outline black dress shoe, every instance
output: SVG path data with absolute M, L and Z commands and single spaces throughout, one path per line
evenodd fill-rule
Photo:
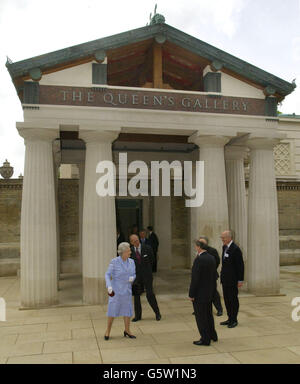
M 141 318 L 136 318 L 132 319 L 132 322 L 136 322 L 141 320 Z
M 228 328 L 232 329 L 233 328 L 237 327 L 238 326 L 238 322 L 236 321 L 237 322 L 233 322 L 228 325 Z
M 223 311 L 221 310 L 217 312 L 217 317 L 219 317 L 223 316 Z
M 105 340 L 107 340 L 105 341 L 109 340 L 109 336 L 106 336 L 105 334 L 104 339 Z
M 194 341 L 193 344 L 197 346 L 210 346 L 210 343 L 205 343 L 201 340 L 199 341 Z
M 213 337 L 210 339 L 214 342 L 218 342 L 218 336 L 217 335 Z
M 160 314 L 156 314 L 156 321 L 160 321 L 161 319 L 161 315 Z
M 124 337 L 129 337 L 131 339 L 136 339 L 136 336 L 128 334 L 125 330 L 124 332 Z
M 224 322 L 219 323 L 221 324 L 220 325 L 224 326 L 228 326 L 230 323 L 230 321 L 228 320 Z
M 195 312 L 194 312 L 191 314 L 195 316 Z

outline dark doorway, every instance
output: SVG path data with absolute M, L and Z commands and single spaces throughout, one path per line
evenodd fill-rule
M 138 199 L 116 199 L 116 207 L 117 225 L 125 236 L 125 240 L 128 241 L 130 236 L 132 227 L 135 225 L 137 225 L 139 229 L 142 229 L 143 218 L 142 205 L 143 201 Z

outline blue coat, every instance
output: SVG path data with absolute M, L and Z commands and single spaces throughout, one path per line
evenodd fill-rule
M 120 256 L 113 259 L 112 260 L 105 275 L 106 287 L 111 287 L 116 295 L 113 297 L 109 297 L 107 316 L 110 317 L 121 317 L 119 316 L 131 317 L 133 313 L 132 308 L 132 283 L 128 281 L 131 276 L 134 282 L 136 277 L 135 264 L 133 260 L 129 258 L 124 262 Z

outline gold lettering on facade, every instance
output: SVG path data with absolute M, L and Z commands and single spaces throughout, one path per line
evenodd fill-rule
M 183 94 L 171 94 L 148 93 L 137 91 L 135 93 L 128 91 L 110 90 L 104 89 L 103 93 L 97 92 L 97 89 L 82 88 L 74 89 L 69 90 L 67 89 L 59 89 L 60 98 L 60 102 L 70 104 L 74 103 L 83 105 L 106 106 L 123 107 L 121 106 L 143 108 L 143 106 L 154 109 L 163 109 L 195 111 L 216 111 L 226 113 L 236 113 L 240 111 L 242 113 L 248 112 L 252 103 L 250 99 L 245 99 L 229 97 L 214 97 L 207 95 L 195 95 L 187 96 Z M 256 103 L 260 100 L 255 100 Z

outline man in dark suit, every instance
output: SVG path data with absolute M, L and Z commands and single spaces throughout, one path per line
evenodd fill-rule
M 240 249 L 233 241 L 233 235 L 231 231 L 226 231 L 221 234 L 221 239 L 223 243 L 222 261 L 221 280 L 223 288 L 223 295 L 228 317 L 227 321 L 221 323 L 221 325 L 228 326 L 228 328 L 235 328 L 238 324 L 237 318 L 239 309 L 238 290 L 243 286 L 244 276 L 244 263 L 242 253 Z
M 153 252 L 150 246 L 141 244 L 139 237 L 135 235 L 130 235 L 131 251 L 131 258 L 135 261 L 136 271 L 136 278 L 133 284 L 132 289 L 134 297 L 135 318 L 131 321 L 136 322 L 142 319 L 142 310 L 140 296 L 142 292 L 144 287 L 146 291 L 146 296 L 148 301 L 156 316 L 156 320 L 159 321 L 161 320 L 161 316 L 157 302 L 156 298 L 153 291 L 153 281 L 152 270 Z
M 157 254 L 158 250 L 159 242 L 157 235 L 153 232 L 153 228 L 152 226 L 148 226 L 147 229 L 149 233 L 148 239 L 153 250 L 154 257 L 153 268 L 152 270 L 154 273 L 157 272 Z
M 140 241 L 142 245 L 146 245 L 151 246 L 152 250 L 153 250 L 153 249 L 149 240 L 146 236 L 146 231 L 147 230 L 143 229 L 139 231 L 139 235 Z
M 209 241 L 207 237 L 203 236 L 199 237 L 199 241 L 203 242 L 207 247 L 206 246 L 207 251 L 210 255 L 214 256 L 216 263 L 216 268 L 217 270 L 220 264 L 220 258 L 218 252 L 215 248 L 209 246 L 208 243 Z M 223 315 L 223 309 L 222 307 L 220 295 L 217 289 L 217 281 L 216 283 L 216 287 L 213 299 L 213 303 L 217 311 L 217 316 L 220 317 Z M 219 274 L 217 271 L 216 278 L 216 282 L 219 278 Z
M 214 257 L 207 252 L 204 242 L 196 241 L 195 246 L 197 253 L 192 269 L 192 274 L 189 294 L 189 298 L 193 303 L 197 325 L 201 338 L 199 341 L 195 341 L 194 344 L 198 346 L 209 346 L 212 340 L 216 342 L 218 339 L 214 324 L 214 320 L 212 310 L 212 300 L 214 295 L 216 283 L 216 263 Z

